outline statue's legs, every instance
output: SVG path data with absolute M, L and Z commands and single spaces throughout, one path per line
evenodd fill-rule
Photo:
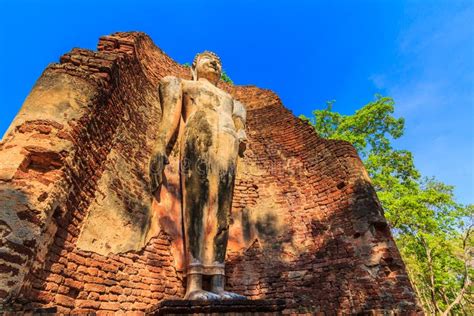
M 208 164 L 210 157 L 210 151 L 215 138 L 211 130 L 212 123 L 208 122 L 206 113 L 201 111 L 195 113 L 187 122 L 181 145 L 181 183 L 183 195 L 183 217 L 185 244 L 185 253 L 187 280 L 187 285 L 185 299 L 219 299 L 218 295 L 202 290 L 203 261 L 204 235 L 205 234 L 204 225 L 205 215 L 209 207 L 209 194 L 210 188 Z
M 229 220 L 233 189 L 238 148 L 237 138 L 233 135 L 210 128 L 218 125 L 212 120 L 218 118 L 198 112 L 188 120 L 182 143 L 181 173 L 183 194 L 183 202 L 187 272 L 188 284 L 185 298 L 192 299 L 217 299 L 228 298 L 224 289 L 224 265 L 228 236 Z M 212 290 L 220 296 L 202 290 L 202 275 L 212 275 Z
M 225 282 L 224 266 L 229 232 L 229 222 L 231 210 L 236 169 L 236 165 L 238 152 L 238 141 L 235 135 L 227 133 L 220 133 L 218 136 L 218 163 L 212 164 L 211 169 L 212 174 L 210 178 L 216 183 L 211 187 L 217 187 L 217 192 L 211 192 L 211 198 L 218 201 L 211 212 L 213 217 L 217 220 L 216 224 L 217 230 L 213 230 L 213 234 L 206 235 L 205 244 L 213 247 L 212 251 L 209 251 L 208 264 L 221 265 L 223 269 L 214 273 L 208 273 L 212 275 L 211 284 L 211 291 L 219 295 L 221 299 L 246 299 L 245 297 L 234 293 L 228 292 L 224 290 Z

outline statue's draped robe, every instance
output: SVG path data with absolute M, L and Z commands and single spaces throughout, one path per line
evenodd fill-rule
M 224 264 L 229 228 L 229 221 L 239 144 L 246 139 L 245 131 L 241 129 L 237 131 L 234 125 L 234 119 L 240 119 L 244 124 L 246 119 L 246 110 L 242 103 L 234 100 L 229 103 L 217 105 L 213 108 L 197 106 L 185 122 L 181 119 L 176 136 L 169 145 L 171 149 L 169 157 L 170 164 L 165 168 L 164 182 L 153 203 L 153 207 L 161 230 L 165 231 L 172 239 L 172 249 L 178 270 L 184 270 L 187 264 L 187 273 L 224 274 Z M 188 237 L 185 242 L 184 234 Z

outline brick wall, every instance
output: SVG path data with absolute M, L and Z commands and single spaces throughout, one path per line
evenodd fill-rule
M 275 104 L 253 110 L 249 116 L 250 144 L 246 163 L 257 165 L 256 169 L 239 174 L 233 212 L 233 218 L 252 217 L 249 213 L 258 212 L 258 200 L 269 195 L 276 203 L 272 205 L 273 211 L 253 222 L 244 224 L 245 220 L 241 218 L 242 226 L 249 226 L 250 243 L 244 251 L 230 252 L 228 268 L 229 285 L 236 291 L 254 298 L 285 298 L 289 309 L 295 312 L 309 313 L 342 311 L 347 313 L 397 311 L 401 313 L 417 309 L 414 295 L 403 264 L 384 217 L 383 212 L 361 162 L 352 146 L 345 142 L 324 140 L 315 135 L 312 128 L 279 105 Z M 283 219 L 284 228 L 278 228 L 277 218 Z
M 0 205 L 4 211 L 0 216 L 1 272 L 0 295 L 6 308 L 15 309 L 56 306 L 60 312 L 92 312 L 105 313 L 122 312 L 141 314 L 164 299 L 184 295 L 184 277 L 175 264 L 176 254 L 171 251 L 173 239 L 163 231 L 149 234 L 153 213 L 151 198 L 146 191 L 147 183 L 146 168 L 161 111 L 155 88 L 162 77 L 169 75 L 190 78 L 189 70 L 177 64 L 167 56 L 143 33 L 117 33 L 100 39 L 97 52 L 76 49 L 61 57 L 60 63 L 49 66 L 38 81 L 0 146 L 0 157 L 9 162 L 0 165 Z M 395 311 L 401 313 L 418 310 L 416 299 L 374 191 L 354 148 L 349 143 L 320 139 L 311 127 L 292 115 L 273 92 L 250 86 L 232 86 L 221 82 L 221 87 L 247 105 L 249 145 L 244 157 L 239 163 L 233 206 L 227 265 L 228 288 L 253 298 L 284 298 L 287 302 L 287 313 L 343 312 L 347 313 Z M 137 249 L 104 253 L 84 250 L 78 243 L 92 213 L 97 211 L 111 195 L 117 213 L 113 213 L 126 232 L 138 232 Z M 41 104 L 52 107 L 48 112 L 37 108 Z M 45 100 L 44 95 L 61 96 Z

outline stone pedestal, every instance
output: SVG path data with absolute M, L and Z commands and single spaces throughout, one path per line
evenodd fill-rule
M 151 311 L 150 315 L 282 315 L 282 312 L 285 307 L 285 300 L 234 300 L 212 301 L 179 300 L 167 300 L 160 303 L 155 310 Z

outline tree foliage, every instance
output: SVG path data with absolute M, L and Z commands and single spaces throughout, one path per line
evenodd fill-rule
M 311 118 L 300 116 L 304 120 L 308 121 L 323 138 L 343 140 L 352 143 L 362 158 L 385 211 L 385 215 L 391 226 L 396 241 L 406 265 L 413 286 L 426 313 L 434 315 L 465 314 L 474 314 L 471 281 L 473 276 L 472 257 L 473 247 L 472 220 L 474 213 L 474 205 L 465 206 L 455 202 L 454 188 L 433 178 L 422 177 L 415 166 L 412 152 L 394 148 L 393 141 L 404 135 L 404 118 L 394 118 L 394 102 L 392 98 L 377 95 L 374 101 L 369 103 L 351 115 L 344 115 L 333 111 L 334 101 L 328 102 L 325 109 L 313 111 Z
M 221 80 L 227 83 L 233 84 L 233 81 L 231 79 L 223 69 L 221 75 Z

